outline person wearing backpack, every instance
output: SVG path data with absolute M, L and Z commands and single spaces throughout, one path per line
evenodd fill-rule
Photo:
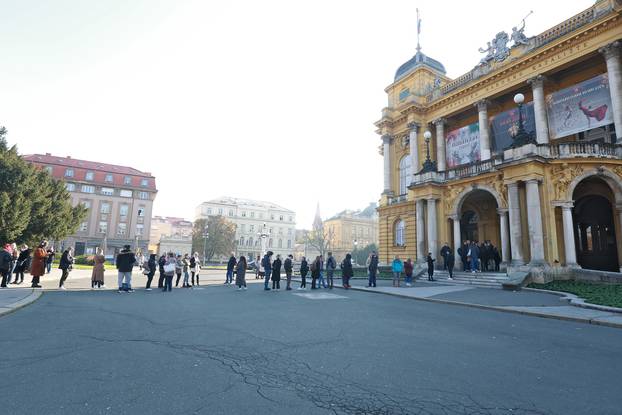
M 397 257 L 397 254 L 392 262 L 393 282 L 393 286 L 396 287 L 400 287 L 400 284 L 401 274 L 403 271 L 403 264 L 398 255 Z
M 69 272 L 71 272 L 74 262 L 74 259 L 72 254 L 73 248 L 69 246 L 62 254 L 59 265 L 59 269 L 63 271 L 62 272 L 61 278 L 59 282 L 59 289 L 65 290 L 64 284 L 69 275 Z
M 234 255 L 234 253 L 231 253 L 231 255 L 228 261 L 227 265 L 226 280 L 223 284 L 232 284 L 233 282 L 233 277 L 235 265 L 237 264 L 237 261 Z
M 3 288 L 7 288 L 7 280 L 10 279 L 11 265 L 12 260 L 13 256 L 13 252 L 11 244 L 5 244 L 3 249 L 0 253 L 0 274 L 2 278 L 1 280 L 0 287 Z
M 290 254 L 285 260 L 283 265 L 286 275 L 286 290 L 291 290 L 291 282 L 293 270 L 293 255 Z
M 319 286 L 316 286 L 317 279 L 319 278 L 320 274 L 320 264 L 321 260 L 320 256 L 316 256 L 316 258 L 311 265 L 311 270 L 312 284 L 311 289 L 313 290 L 319 288 Z
M 333 257 L 332 252 L 328 252 L 328 258 L 326 262 L 326 263 L 327 284 L 329 289 L 333 289 L 333 282 L 334 272 L 337 266 L 335 258 Z
M 370 260 L 368 267 L 369 277 L 368 283 L 368 287 L 376 287 L 376 279 L 378 268 L 378 256 L 377 256 L 375 251 L 373 251 L 371 255 Z
M 353 268 L 351 260 L 352 257 L 350 253 L 347 253 L 345 258 L 342 263 L 342 276 L 343 288 L 348 289 L 352 287 L 349 282 L 353 275 Z
M 265 276 L 264 279 L 264 288 L 265 292 L 270 290 L 269 283 L 271 275 L 272 269 L 271 257 L 274 253 L 271 251 L 267 251 L 262 260 L 261 264 L 264 269 Z
M 299 288 L 297 289 L 301 290 L 306 289 L 306 277 L 309 271 L 308 261 L 307 263 L 306 257 L 303 256 L 301 261 L 300 270 L 301 280 L 301 284 Z

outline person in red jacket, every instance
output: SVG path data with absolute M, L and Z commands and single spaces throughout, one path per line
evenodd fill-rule
M 412 284 L 413 278 L 413 274 L 414 266 L 412 262 L 411 258 L 408 258 L 406 262 L 404 264 L 404 270 L 406 278 L 406 286 L 410 287 Z

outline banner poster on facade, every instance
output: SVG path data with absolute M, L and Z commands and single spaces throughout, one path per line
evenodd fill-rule
M 446 137 L 446 156 L 447 168 L 452 168 L 461 165 L 476 162 L 480 160 L 480 150 L 479 127 L 479 123 L 475 123 L 449 132 Z
M 498 114 L 489 118 L 493 139 L 492 144 L 494 152 L 500 152 L 510 147 L 513 142 L 513 138 L 518 131 L 518 127 L 519 113 L 517 107 L 512 109 Z M 523 127 L 526 132 L 535 134 L 535 125 L 533 101 L 523 105 Z
M 606 73 L 546 96 L 549 127 L 551 138 L 559 138 L 591 129 L 607 125 L 613 123 L 608 77 Z

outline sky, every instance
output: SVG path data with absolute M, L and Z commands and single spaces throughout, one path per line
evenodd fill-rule
M 388 101 L 384 89 L 392 82 L 396 69 L 416 53 L 416 9 L 421 10 L 421 51 L 443 63 L 452 79 L 472 69 L 482 57 L 477 51 L 500 31 L 510 32 L 531 11 L 524 34 L 534 36 L 594 4 L 592 0 L 541 1 L 321 0 L 236 0 L 220 1 L 178 0 L 0 0 L 0 124 L 9 129 L 8 140 L 24 154 L 44 153 L 129 166 L 154 174 L 158 190 L 153 214 L 194 219 L 195 208 L 202 202 L 222 195 L 271 201 L 297 212 L 297 228 L 310 228 L 318 201 L 323 219 L 345 209 L 360 209 L 379 199 L 383 184 L 382 159 L 377 150 L 381 140 L 374 127 Z

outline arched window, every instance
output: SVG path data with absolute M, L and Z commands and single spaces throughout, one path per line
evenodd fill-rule
M 282 248 L 282 239 L 278 239 L 278 248 Z
M 244 246 L 244 237 L 240 237 L 239 244 L 240 246 Z
M 407 194 L 408 188 L 411 182 L 412 170 L 411 162 L 411 158 L 408 154 L 400 160 L 399 167 L 399 194 L 402 195 Z
M 253 245 L 253 237 L 249 237 L 247 243 L 247 245 L 252 247 Z
M 405 221 L 400 219 L 395 225 L 395 233 L 394 231 L 395 239 L 395 245 L 398 246 L 405 246 Z

